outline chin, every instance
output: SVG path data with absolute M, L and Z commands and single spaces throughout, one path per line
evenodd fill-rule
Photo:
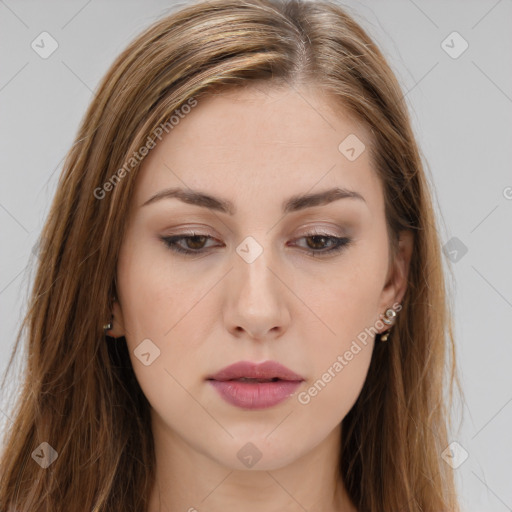
M 267 471 L 277 470 L 287 466 L 303 455 L 302 452 L 307 450 L 303 443 L 293 442 L 289 437 L 285 440 L 277 436 L 270 440 L 267 431 L 260 436 L 254 435 L 230 439 L 226 445 L 218 446 L 219 451 L 211 452 L 211 457 L 224 466 L 232 470 Z M 297 445 L 301 445 L 301 451 L 297 450 Z

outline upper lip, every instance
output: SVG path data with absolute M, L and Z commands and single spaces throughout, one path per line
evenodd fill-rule
M 271 379 L 276 378 L 289 381 L 303 381 L 304 378 L 276 361 L 266 361 L 258 364 L 248 361 L 240 361 L 224 368 L 218 372 L 207 377 L 207 380 L 225 381 L 243 378 L 260 379 Z

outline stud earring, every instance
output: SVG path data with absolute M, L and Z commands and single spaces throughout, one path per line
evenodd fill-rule
M 384 318 L 383 316 L 382 321 L 387 325 L 393 325 L 396 319 L 397 315 L 397 314 L 393 309 L 389 308 L 385 311 Z M 389 328 L 388 330 L 382 333 L 381 332 L 380 339 L 382 342 L 386 342 L 388 340 L 390 333 L 391 328 L 390 330 Z
M 103 327 L 105 335 L 107 335 L 107 332 L 113 328 L 113 317 L 112 316 L 110 320 L 106 325 L 105 323 Z
M 388 325 L 392 325 L 394 322 L 397 315 L 397 314 L 393 309 L 389 308 L 388 308 L 385 313 L 385 315 L 382 321 Z

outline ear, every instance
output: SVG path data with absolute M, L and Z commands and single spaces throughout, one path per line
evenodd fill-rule
M 414 233 L 410 230 L 404 230 L 399 233 L 398 247 L 395 261 L 390 263 L 385 285 L 382 291 L 379 305 L 381 314 L 395 303 L 400 303 L 404 297 L 407 287 L 408 278 L 410 263 L 413 251 L 414 243 Z
M 113 303 L 112 313 L 113 315 L 113 327 L 107 332 L 108 336 L 115 338 L 121 337 L 125 335 L 124 324 L 124 319 L 121 306 L 117 298 Z

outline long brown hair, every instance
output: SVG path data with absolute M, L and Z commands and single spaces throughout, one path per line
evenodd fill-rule
M 145 511 L 154 479 L 154 456 L 148 404 L 133 373 L 125 341 L 106 338 L 102 328 L 111 313 L 110 298 L 116 295 L 116 265 L 140 161 L 130 159 L 175 112 L 193 99 L 200 103 L 202 95 L 251 84 L 288 86 L 311 83 L 334 98 L 337 104 L 369 127 L 373 138 L 372 159 L 384 191 L 391 255 L 395 254 L 398 232 L 403 229 L 413 230 L 415 239 L 407 291 L 388 343 L 376 343 L 367 379 L 359 398 L 342 423 L 340 474 L 351 498 L 361 512 L 433 512 L 458 510 L 452 471 L 440 456 L 447 443 L 448 411 L 444 389 L 449 384 L 450 397 L 456 375 L 451 316 L 431 193 L 411 126 L 407 107 L 399 84 L 378 48 L 364 30 L 333 1 L 211 0 L 193 3 L 159 20 L 137 37 L 118 57 L 101 82 L 66 159 L 47 221 L 42 232 L 38 264 L 27 312 L 18 334 L 11 361 L 25 335 L 27 356 L 23 385 L 6 432 L 0 470 L 0 511 Z M 45 441 L 59 454 L 47 468 L 42 468 L 31 454 Z M 112 183 L 113 175 L 123 178 Z

